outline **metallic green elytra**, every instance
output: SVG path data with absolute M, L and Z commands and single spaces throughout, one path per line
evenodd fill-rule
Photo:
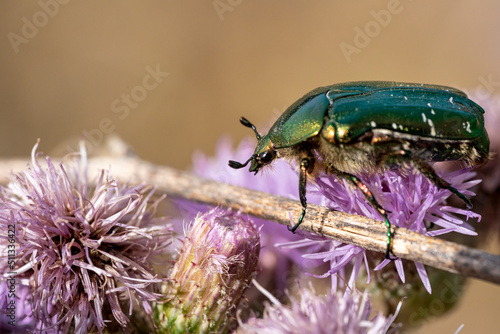
M 465 196 L 436 174 L 428 162 L 455 160 L 463 161 L 467 166 L 477 166 L 486 163 L 489 153 L 489 139 L 484 126 L 483 109 L 459 90 L 447 86 L 380 81 L 364 81 L 342 83 L 315 89 L 305 95 L 289 107 L 277 120 L 266 135 L 261 136 L 253 124 L 244 118 L 239 119 L 242 124 L 253 129 L 258 140 L 254 154 L 244 163 L 228 161 L 231 168 L 241 168 L 250 163 L 250 171 L 256 173 L 277 158 L 294 158 L 300 166 L 299 179 L 299 195 L 303 209 L 298 222 L 290 230 L 294 233 L 304 218 L 307 206 L 306 193 L 306 179 L 322 171 L 335 174 L 360 189 L 371 204 L 384 218 L 388 229 L 387 236 L 386 258 L 389 258 L 392 234 L 386 211 L 378 203 L 368 188 L 355 175 L 364 172 L 378 172 L 408 164 L 417 169 L 437 186 L 451 191 L 464 201 L 469 209 L 473 206 Z

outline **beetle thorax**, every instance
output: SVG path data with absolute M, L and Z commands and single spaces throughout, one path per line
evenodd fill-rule
M 293 162 L 298 166 L 303 158 L 312 158 L 315 162 L 313 174 L 316 176 L 321 173 L 328 172 L 328 167 L 330 166 L 336 169 L 347 173 L 356 174 L 375 172 L 377 169 L 369 145 L 365 143 L 360 143 L 354 146 L 350 145 L 342 146 L 333 144 L 321 136 L 316 136 L 300 143 L 286 148 L 280 148 L 276 150 L 278 157 L 284 159 L 289 162 Z M 367 147 L 353 147 L 358 145 L 369 146 Z
M 368 143 L 360 142 L 354 145 L 332 145 L 327 139 L 320 137 L 319 140 L 319 147 L 318 152 L 320 156 L 322 156 L 325 167 L 331 166 L 338 170 L 346 173 L 358 175 L 366 172 L 371 173 L 376 172 L 377 168 L 373 154 L 373 148 Z

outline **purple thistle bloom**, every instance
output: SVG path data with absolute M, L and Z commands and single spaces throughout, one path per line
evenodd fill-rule
M 312 288 L 299 289 L 300 301 L 291 296 L 289 305 L 283 305 L 273 297 L 267 294 L 273 304 L 267 304 L 264 311 L 263 318 L 250 318 L 245 324 L 240 321 L 240 325 L 236 333 L 241 334 L 259 334 L 270 333 L 277 334 L 300 333 L 373 333 L 386 333 L 396 317 L 394 316 L 387 318 L 380 313 L 370 319 L 372 309 L 370 301 L 366 292 L 362 295 L 357 292 L 343 295 L 339 292 L 330 291 L 324 296 L 317 295 Z
M 152 256 L 163 252 L 171 241 L 171 229 L 169 225 L 153 226 L 161 220 L 154 217 L 157 202 L 150 204 L 153 192 L 149 187 L 142 185 L 132 187 L 121 184 L 112 179 L 108 171 L 101 169 L 95 182 L 87 182 L 86 152 L 82 146 L 80 158 L 54 165 L 47 156 L 45 167 L 38 162 L 36 151 L 38 144 L 33 148 L 31 166 L 25 171 L 18 174 L 7 187 L 1 189 L 0 202 L 0 224 L 3 231 L 7 231 L 8 225 L 16 225 L 15 241 L 18 247 L 16 255 L 16 278 L 25 278 L 31 289 L 29 302 L 34 323 L 37 331 L 60 333 L 71 333 L 103 332 L 107 326 L 130 327 L 128 315 L 132 314 L 134 304 L 147 313 L 152 314 L 150 303 L 161 295 L 155 292 L 155 284 L 162 281 L 153 274 L 150 261 Z M 4 284 L 6 273 L 11 270 L 4 265 L 0 269 L 3 275 L 1 284 Z M 5 248 L 7 235 L 2 235 L 0 243 Z
M 437 235 L 447 233 L 452 231 L 470 235 L 476 235 L 471 226 L 458 218 L 456 214 L 471 218 L 480 218 L 479 215 L 467 210 L 446 206 L 446 199 L 452 194 L 447 190 L 438 188 L 420 173 L 409 168 L 360 177 L 369 187 L 377 200 L 389 213 L 389 220 L 394 225 L 407 228 L 426 235 Z M 318 260 L 330 263 L 330 270 L 320 277 L 332 276 L 333 289 L 337 288 L 338 276 L 333 274 L 339 274 L 342 282 L 346 280 L 346 266 L 351 264 L 352 270 L 347 284 L 352 288 L 360 270 L 364 262 L 369 276 L 367 257 L 367 251 L 357 246 L 349 245 L 323 238 L 303 239 L 299 240 L 281 226 L 267 223 L 263 225 L 263 245 L 267 242 L 286 248 L 283 253 L 300 263 L 304 263 L 304 258 L 316 264 Z M 216 156 L 212 161 L 200 155 L 195 158 L 195 171 L 202 176 L 229 183 L 296 199 L 298 194 L 298 173 L 283 160 L 277 160 L 272 166 L 276 173 L 257 175 L 227 168 L 227 160 L 244 160 L 253 153 L 254 145 L 249 141 L 242 142 L 236 151 L 232 151 L 227 140 L 221 140 L 216 149 Z M 371 218 L 381 220 L 379 214 L 367 201 L 362 193 L 334 175 L 329 174 L 316 178 L 316 183 L 308 186 L 307 198 L 309 203 L 320 204 L 333 209 L 367 216 Z M 481 181 L 472 179 L 476 174 L 467 170 L 448 173 L 442 177 L 460 192 L 469 196 L 474 194 L 470 189 Z M 416 262 L 417 270 L 426 289 L 430 292 L 431 288 L 424 266 Z M 405 281 L 402 259 L 398 259 L 394 261 L 401 280 Z M 431 222 L 442 228 L 428 231 L 424 221 Z M 390 260 L 384 260 L 374 270 L 380 269 L 389 264 Z
M 388 171 L 384 173 L 361 177 L 364 183 L 368 185 L 381 205 L 388 211 L 389 222 L 397 226 L 407 228 L 419 233 L 434 236 L 452 232 L 456 232 L 469 235 L 476 235 L 472 227 L 458 218 L 457 214 L 470 218 L 480 218 L 480 215 L 468 210 L 447 206 L 445 201 L 452 193 L 445 189 L 439 189 L 429 180 L 419 172 L 411 170 Z M 317 191 L 324 196 L 322 204 L 332 209 L 365 216 L 380 220 L 380 215 L 366 200 L 363 194 L 345 181 L 341 181 L 333 175 L 326 175 L 316 179 Z M 340 276 L 345 277 L 345 264 L 352 263 L 352 270 L 348 283 L 349 288 L 353 288 L 360 269 L 364 262 L 369 276 L 367 257 L 368 251 L 358 246 L 345 244 L 332 240 L 329 250 L 311 254 L 304 255 L 304 257 L 323 260 L 330 263 L 330 271 L 318 277 L 326 277 L 332 275 L 332 283 L 335 288 L 339 278 L 333 274 L 340 273 Z M 465 195 L 475 195 L 468 189 L 478 184 L 481 180 L 471 180 L 476 174 L 467 170 L 460 170 L 449 173 L 444 177 L 452 186 Z M 415 261 L 416 269 L 426 289 L 430 294 L 431 288 L 424 265 Z M 405 277 L 402 259 L 395 259 L 394 263 L 401 280 L 405 283 Z M 388 265 L 392 261 L 385 259 L 373 270 L 378 270 Z M 441 228 L 427 231 L 425 220 Z M 285 247 L 296 247 L 292 244 L 286 244 Z
M 166 303 L 157 305 L 155 318 L 161 333 L 226 333 L 235 323 L 236 308 L 251 279 L 255 277 L 260 248 L 259 233 L 252 222 L 242 218 L 240 214 L 217 208 L 203 214 L 199 214 L 188 229 L 177 261 L 169 276 L 169 281 L 163 285 L 162 290 Z

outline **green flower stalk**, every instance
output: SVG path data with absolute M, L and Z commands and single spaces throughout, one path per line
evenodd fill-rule
M 165 304 L 157 304 L 155 317 L 160 333 L 223 333 L 228 331 L 236 325 L 236 310 L 243 293 L 256 273 L 256 269 L 260 250 L 259 232 L 252 223 L 242 218 L 240 214 L 216 208 L 206 213 L 197 216 L 187 232 L 178 260 L 170 273 L 168 282 L 161 288 L 165 298 Z

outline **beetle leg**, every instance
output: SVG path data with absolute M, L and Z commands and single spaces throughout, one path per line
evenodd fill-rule
M 391 259 L 390 256 L 391 243 L 392 239 L 391 225 L 388 219 L 387 212 L 378 202 L 375 198 L 372 193 L 369 189 L 359 178 L 354 175 L 340 171 L 332 166 L 328 166 L 329 172 L 334 174 L 338 177 L 346 180 L 361 191 L 370 204 L 376 209 L 383 218 L 387 228 L 387 244 L 385 256 L 386 259 Z
M 473 206 L 469 199 L 455 188 L 451 186 L 451 184 L 443 179 L 437 175 L 435 171 L 430 165 L 425 162 L 418 159 L 414 159 L 416 160 L 411 160 L 411 164 L 417 168 L 422 174 L 435 184 L 438 188 L 442 188 L 447 189 L 461 199 L 466 205 L 468 210 L 471 210 Z
M 390 164 L 391 159 L 399 160 L 401 162 L 406 162 L 410 164 L 417 169 L 426 177 L 439 188 L 443 189 L 447 189 L 461 199 L 466 205 L 468 210 L 471 210 L 473 206 L 469 199 L 455 188 L 451 186 L 451 184 L 437 175 L 435 171 L 429 164 L 422 160 L 416 157 L 411 157 L 410 153 L 403 150 L 401 154 L 396 154 L 390 155 L 384 158 L 382 162 L 386 164 Z
M 310 157 L 307 157 L 302 159 L 300 163 L 299 184 L 299 196 L 302 207 L 302 212 L 298 222 L 291 228 L 288 225 L 288 230 L 294 233 L 299 226 L 302 222 L 306 213 L 307 203 L 306 195 L 306 191 L 307 173 L 312 171 L 314 168 L 314 159 Z

